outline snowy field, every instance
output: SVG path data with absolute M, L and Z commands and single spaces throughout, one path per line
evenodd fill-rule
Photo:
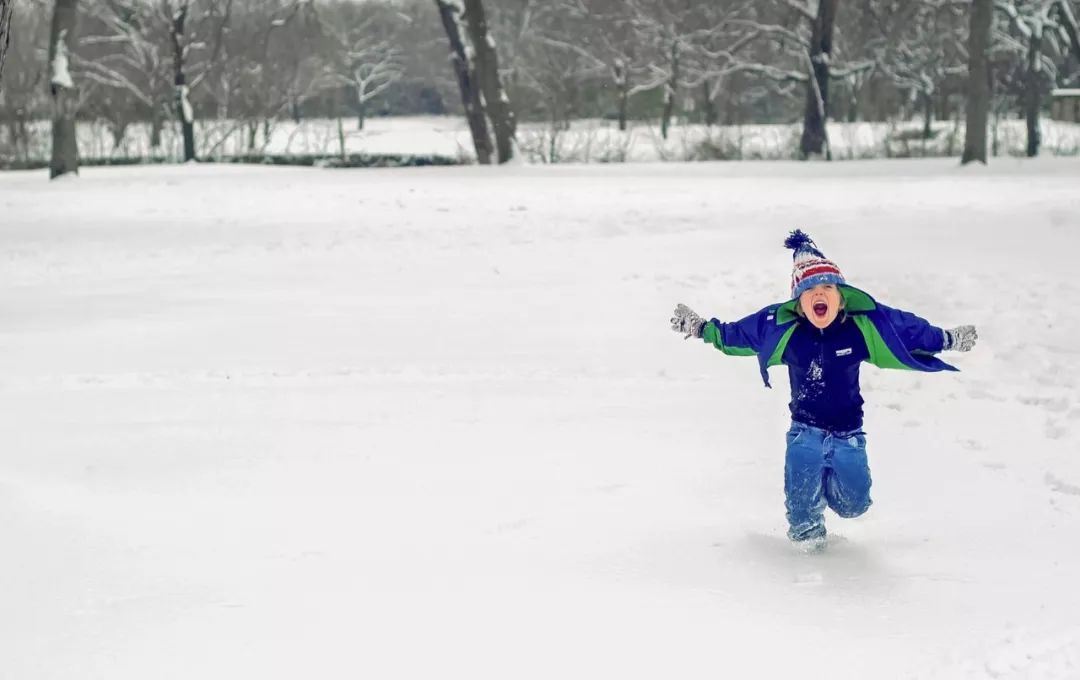
M 1080 678 L 1080 275 L 1080 161 L 1044 159 L 961 169 L 951 160 L 819 164 L 751 163 L 331 171 L 313 169 L 189 166 L 84 170 L 81 179 L 48 183 L 44 172 L 0 174 L 0 584 L 0 676 L 20 680 L 276 679 L 929 678 Z M 855 285 L 941 325 L 978 324 L 981 342 L 972 354 L 950 356 L 962 373 L 924 374 L 863 369 L 875 507 L 859 520 L 826 519 L 836 541 L 824 555 L 798 555 L 785 540 L 782 473 L 787 394 L 784 371 L 773 368 L 774 390 L 763 389 L 754 360 L 730 357 L 672 334 L 666 322 L 676 302 L 730 320 L 786 296 L 791 259 L 780 243 L 795 225 L 807 229 Z
M 728 160 L 791 160 L 798 152 L 802 123 L 733 126 L 675 125 L 664 140 L 657 124 L 635 122 L 623 133 L 612 120 L 577 120 L 568 129 L 553 132 L 548 124 L 524 122 L 519 127 L 518 139 L 521 158 L 532 163 L 566 163 Z M 203 159 L 250 155 L 339 155 L 342 147 L 336 121 L 314 119 L 301 122 L 275 121 L 266 135 L 260 126 L 250 147 L 249 132 L 244 121 L 200 120 L 196 126 L 197 156 Z M 368 119 L 364 130 L 356 130 L 356 120 L 343 120 L 345 153 L 435 155 L 470 163 L 476 159 L 466 123 L 462 117 L 417 116 Z M 829 135 L 834 158 L 842 160 L 902 157 L 959 156 L 963 148 L 964 126 L 950 121 L 934 121 L 932 140 L 921 140 L 922 120 L 888 123 L 829 123 Z M 163 155 L 174 160 L 182 159 L 182 140 L 175 125 L 165 127 L 161 151 L 156 153 L 149 147 L 149 125 L 133 124 L 117 148 L 105 123 L 84 122 L 78 128 L 80 154 L 85 158 L 146 158 Z M 12 145 L 9 130 L 0 127 L 0 162 L 7 158 L 48 160 L 51 146 L 48 120 L 28 127 L 28 138 L 23 145 Z M 1043 118 L 1041 122 L 1043 156 L 1080 156 L 1080 125 Z M 988 135 L 1002 157 L 1026 155 L 1025 121 L 1016 118 L 993 121 Z

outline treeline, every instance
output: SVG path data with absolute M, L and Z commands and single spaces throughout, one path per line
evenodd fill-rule
M 134 122 L 147 123 L 155 146 L 166 123 L 184 127 L 186 157 L 194 157 L 193 119 L 231 120 L 247 129 L 251 149 L 273 120 L 348 117 L 361 127 L 367 115 L 463 113 L 469 118 L 479 159 L 507 160 L 516 120 L 541 121 L 558 130 L 574 119 L 608 117 L 624 128 L 633 120 L 659 121 L 664 136 L 673 123 L 731 124 L 803 121 L 802 156 L 830 156 L 824 120 L 869 121 L 922 118 L 928 136 L 932 120 L 969 116 L 972 101 L 987 115 L 1023 115 L 1029 119 L 1029 154 L 1038 153 L 1038 116 L 1052 87 L 1077 85 L 1079 45 L 1074 0 L 866 0 L 856 3 L 822 0 L 327 0 L 23 0 L 10 20 L 12 39 L 0 88 L 0 121 L 9 143 L 18 144 L 31 121 L 57 116 L 58 98 L 76 119 L 105 121 L 119 145 Z

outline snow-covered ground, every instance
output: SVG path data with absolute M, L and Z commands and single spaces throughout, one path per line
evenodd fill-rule
M 13 679 L 458 678 L 1075 678 L 1080 676 L 1080 393 L 1079 161 L 1045 159 L 961 169 L 952 161 L 515 167 L 368 171 L 194 166 L 85 170 L 81 179 L 48 183 L 43 172 L 0 174 L 0 676 Z M 795 225 L 808 230 L 854 284 L 942 325 L 978 324 L 981 344 L 969 355 L 951 355 L 961 374 L 863 371 L 875 507 L 860 520 L 827 519 L 836 541 L 825 555 L 796 554 L 785 540 L 782 473 L 787 394 L 784 372 L 773 368 L 774 390 L 763 389 L 754 360 L 733 358 L 672 334 L 666 321 L 677 301 L 729 320 L 786 296 L 791 260 L 780 241 Z
M 634 122 L 626 132 L 619 131 L 614 120 L 578 120 L 567 129 L 553 132 L 549 124 L 522 122 L 517 135 L 521 157 L 532 163 L 636 162 L 708 160 L 781 160 L 794 158 L 800 145 L 801 123 L 733 126 L 675 125 L 664 140 L 657 124 Z M 467 126 L 462 117 L 418 116 L 369 119 L 361 131 L 351 119 L 343 122 L 345 152 L 353 154 L 436 155 L 471 163 L 475 157 Z M 261 126 L 256 133 L 254 147 L 249 147 L 249 132 L 244 121 L 200 120 L 196 126 L 197 154 L 201 159 L 251 155 L 339 155 L 342 149 L 336 121 L 315 119 L 301 122 L 275 121 L 266 137 Z M 921 140 L 922 121 L 895 123 L 829 123 L 829 137 L 834 158 L 841 160 L 899 157 L 959 156 L 963 148 L 964 126 L 950 121 L 934 121 L 932 140 Z M 86 122 L 79 125 L 79 150 L 84 158 L 148 158 L 156 154 L 149 146 L 149 125 L 133 124 L 117 149 L 105 123 Z M 1080 124 L 1041 119 L 1042 154 L 1052 156 L 1080 156 Z M 1002 157 L 1026 155 L 1026 129 L 1023 119 L 992 121 L 988 135 Z M 50 152 L 50 130 L 48 120 L 29 127 L 26 154 L 33 159 L 48 160 Z M 182 141 L 175 125 L 165 128 L 161 153 L 174 160 L 182 159 Z M 5 129 L 0 128 L 0 156 L 23 157 L 13 151 Z

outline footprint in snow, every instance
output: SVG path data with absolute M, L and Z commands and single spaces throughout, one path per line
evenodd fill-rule
M 1044 479 L 1046 483 L 1052 491 L 1068 495 L 1080 497 L 1080 486 L 1074 485 L 1058 478 L 1051 473 L 1047 472 Z

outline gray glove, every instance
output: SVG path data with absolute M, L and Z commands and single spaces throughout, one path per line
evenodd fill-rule
M 674 311 L 674 315 L 670 320 L 672 330 L 686 335 L 684 339 L 689 339 L 690 337 L 701 338 L 706 322 L 695 312 L 684 304 L 678 304 Z
M 978 337 L 975 326 L 971 325 L 966 325 L 944 331 L 945 337 L 943 350 L 950 350 L 964 352 L 970 351 L 974 346 Z

